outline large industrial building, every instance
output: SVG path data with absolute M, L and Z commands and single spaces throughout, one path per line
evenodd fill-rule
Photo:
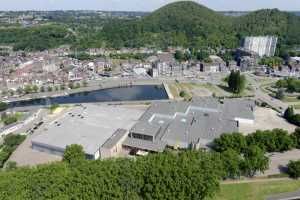
M 239 124 L 243 123 L 250 124 L 254 124 L 254 116 L 253 112 L 255 105 L 254 101 L 237 99 L 226 99 L 221 101 L 214 98 L 199 98 L 189 102 L 165 102 L 153 103 L 140 119 L 140 121 L 133 126 L 129 133 L 129 137 L 124 141 L 123 146 L 128 148 L 154 152 L 162 152 L 167 146 L 176 149 L 185 149 L 189 148 L 194 149 L 205 148 L 209 148 L 212 141 L 224 133 L 230 133 L 238 131 Z
M 277 40 L 278 40 L 276 36 L 259 36 L 257 37 L 246 37 L 243 42 L 243 48 L 251 52 L 257 53 L 260 57 L 267 56 L 274 56 L 276 50 Z
M 122 143 L 126 138 L 128 134 L 128 130 L 133 126 L 143 113 L 142 110 L 122 108 L 121 107 L 90 105 L 84 105 L 86 106 L 76 107 L 64 115 L 47 126 L 45 130 L 42 130 L 42 133 L 32 139 L 32 148 L 36 150 L 53 154 L 59 155 L 61 156 L 68 145 L 77 144 L 82 145 L 88 159 L 92 159 L 105 158 L 115 156 L 121 152 L 122 148 Z
M 184 101 L 155 102 L 145 111 L 141 109 L 132 109 L 114 106 L 106 106 L 88 105 L 76 107 L 64 115 L 47 126 L 39 135 L 32 139 L 32 148 L 39 151 L 55 154 L 61 156 L 68 145 L 75 144 L 82 145 L 87 157 L 91 159 L 106 158 L 124 155 L 124 152 L 142 153 L 151 152 L 163 152 L 166 148 L 183 149 L 192 149 L 209 148 L 213 140 L 224 133 L 238 132 L 240 123 L 247 124 L 254 124 L 254 118 L 253 111 L 255 107 L 254 101 L 250 100 L 234 99 L 227 99 L 221 100 L 210 97 L 200 97 L 188 102 Z

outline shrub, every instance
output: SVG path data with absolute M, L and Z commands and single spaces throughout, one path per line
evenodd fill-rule
M 186 95 L 185 91 L 180 91 L 179 96 L 183 98 L 183 97 L 187 96 Z
M 235 151 L 231 149 L 229 149 L 220 154 L 222 159 L 225 175 L 224 173 L 224 178 L 231 178 L 233 179 L 238 178 L 240 177 L 242 173 L 241 170 L 242 156 Z
M 0 112 L 5 111 L 7 108 L 8 110 L 8 104 L 4 102 L 0 102 Z
M 294 132 L 293 132 L 291 136 L 294 140 L 296 148 L 300 149 L 300 128 L 296 128 Z
M 295 178 L 299 178 L 300 176 L 300 160 L 296 161 L 290 161 L 287 166 L 288 168 L 287 172 L 290 177 Z
M 81 161 L 85 159 L 85 154 L 81 145 L 73 144 L 69 146 L 68 146 L 65 151 L 63 157 L 63 161 L 67 162 L 68 163 L 76 163 Z
M 223 152 L 227 150 L 231 149 L 239 153 L 243 152 L 243 151 L 247 145 L 245 137 L 240 133 L 233 133 L 231 134 L 222 134 L 220 137 L 220 138 L 215 139 L 213 143 L 213 149 L 218 152 Z
M 283 116 L 288 122 L 297 126 L 300 126 L 300 114 L 294 114 L 294 110 L 293 107 L 289 106 L 291 107 L 288 107 L 285 111 Z
M 295 146 L 295 142 L 293 138 L 289 136 L 288 132 L 281 129 L 275 129 L 271 130 L 261 131 L 259 130 L 246 136 L 247 144 L 250 145 L 256 145 L 258 146 L 262 149 L 268 152 L 282 152 L 293 149 Z
M 14 123 L 18 121 L 17 117 L 14 115 L 10 115 L 8 116 L 3 119 L 3 123 L 6 125 L 9 125 Z
M 285 96 L 284 91 L 283 89 L 278 89 L 276 93 L 275 97 L 280 100 L 284 99 Z
M 245 88 L 246 84 L 246 80 L 245 76 L 240 74 L 240 71 L 231 71 L 231 72 L 228 78 L 228 86 L 232 92 L 236 93 L 237 94 L 238 94 L 242 93 Z
M 245 150 L 244 156 L 244 160 L 242 164 L 242 168 L 245 176 L 253 177 L 257 172 L 264 172 L 267 168 L 268 170 L 269 162 L 269 158 L 266 156 L 264 151 L 256 145 L 254 145 L 247 147 Z

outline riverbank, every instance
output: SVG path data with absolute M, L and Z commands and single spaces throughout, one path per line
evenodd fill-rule
M 51 98 L 65 96 L 83 92 L 89 92 L 99 90 L 109 89 L 116 88 L 133 86 L 150 85 L 161 85 L 167 82 L 173 82 L 173 80 L 163 81 L 165 80 L 153 79 L 109 79 L 111 80 L 106 80 L 96 81 L 90 82 L 87 87 L 83 87 L 75 89 L 68 89 L 57 91 L 38 93 L 32 93 L 17 97 L 10 97 L 5 99 L 5 103 L 6 102 L 25 101 L 28 100 L 44 98 Z
M 113 88 L 105 89 L 101 89 L 68 94 L 68 95 L 52 97 L 49 98 L 45 97 L 34 99 L 14 101 L 9 103 L 9 106 L 12 108 L 18 107 L 37 106 L 47 106 L 53 104 L 74 104 L 87 103 L 110 102 L 117 102 L 140 101 L 161 100 L 165 100 L 169 99 L 168 93 L 163 85 L 133 85 L 131 86 L 122 86 Z

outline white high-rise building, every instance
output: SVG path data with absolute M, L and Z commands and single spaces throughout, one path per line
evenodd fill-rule
M 278 40 L 276 36 L 260 36 L 256 37 L 246 37 L 244 40 L 243 48 L 249 51 L 255 52 L 256 53 L 260 56 L 262 57 L 265 56 L 274 56 L 276 48 L 277 43 L 277 39 Z

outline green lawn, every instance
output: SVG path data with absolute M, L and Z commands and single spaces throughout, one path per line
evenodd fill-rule
M 294 191 L 300 188 L 300 180 L 295 181 L 293 180 L 285 180 L 283 181 L 273 181 L 257 182 L 249 183 L 227 184 L 223 184 L 222 183 L 220 192 L 213 198 L 208 200 L 265 200 L 267 196 L 275 194 Z
M 285 102 L 300 102 L 300 101 L 297 97 L 287 96 L 282 100 Z
M 296 104 L 292 106 L 295 108 L 296 109 L 300 109 L 300 104 Z
M 178 95 L 177 87 L 174 85 L 169 84 L 168 86 L 170 90 L 170 91 L 175 99 L 178 98 L 179 98 L 179 93 Z

